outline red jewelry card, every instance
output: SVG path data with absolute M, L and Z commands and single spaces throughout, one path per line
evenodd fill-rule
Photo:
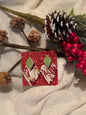
M 56 51 L 38 51 L 34 52 L 23 52 L 22 55 L 22 68 L 23 84 L 25 86 L 31 86 L 36 85 L 34 86 L 41 85 L 56 85 L 58 84 L 58 80 L 57 67 L 57 55 Z

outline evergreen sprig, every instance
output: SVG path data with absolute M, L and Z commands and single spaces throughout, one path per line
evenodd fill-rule
M 82 42 L 84 39 L 84 44 L 86 44 L 86 15 L 84 14 L 82 15 L 78 15 L 74 16 L 75 20 L 76 24 L 77 22 L 76 31 L 77 35 L 82 39 Z

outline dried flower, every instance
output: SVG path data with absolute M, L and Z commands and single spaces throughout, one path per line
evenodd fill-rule
M 11 81 L 11 77 L 8 72 L 0 72 L 0 85 L 8 85 Z
M 4 41 L 8 39 L 7 34 L 7 32 L 3 30 L 0 30 L 0 42 Z
M 39 42 L 41 38 L 41 33 L 40 35 L 39 31 L 35 30 L 32 30 L 29 35 L 28 37 L 28 41 L 29 40 L 33 42 Z
M 15 29 L 21 29 L 22 30 L 24 28 L 25 24 L 25 22 L 23 18 L 21 17 L 14 17 L 10 22 L 11 27 Z

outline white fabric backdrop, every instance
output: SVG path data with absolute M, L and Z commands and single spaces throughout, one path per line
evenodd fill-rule
M 12 78 L 12 84 L 7 87 L 0 87 L 0 115 L 58 115 L 69 115 L 67 114 L 74 115 L 86 115 L 86 104 L 85 106 L 86 100 L 86 80 L 80 72 L 77 72 L 75 76 L 74 73 L 75 71 L 74 64 L 67 63 L 66 65 L 66 60 L 62 58 L 58 58 L 58 69 L 59 85 L 55 86 L 46 86 L 34 87 L 29 89 L 29 87 L 23 87 L 22 85 L 21 70 L 21 65 L 18 66 L 12 73 L 13 77 Z M 47 13 L 55 9 L 58 10 L 66 10 L 68 13 L 73 7 L 76 13 L 86 13 L 86 0 L 58 0 L 30 0 L 25 0 L 27 1 L 21 0 L 0 0 L 0 4 L 8 6 L 10 8 L 20 11 L 37 15 L 44 18 Z M 0 50 L 0 71 L 8 71 L 9 68 L 16 62 L 21 58 L 21 51 L 25 51 L 23 50 L 15 50 L 10 48 L 6 48 L 2 50 Z M 0 29 L 2 30 L 6 30 L 8 33 L 9 38 L 9 42 L 14 43 L 18 43 L 24 45 L 28 45 L 26 41 L 20 36 L 22 35 L 17 32 L 16 34 L 10 27 L 9 22 L 11 18 L 10 15 L 8 15 L 0 10 Z M 32 23 L 29 23 L 29 26 L 27 23 L 25 29 L 26 34 L 28 34 L 31 30 L 35 28 Z M 46 43 L 44 34 L 42 34 L 43 36 L 41 40 L 41 44 L 40 47 L 46 47 Z

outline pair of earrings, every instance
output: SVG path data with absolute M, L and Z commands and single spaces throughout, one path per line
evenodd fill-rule
M 35 65 L 33 60 L 32 60 L 30 56 L 28 59 L 27 59 L 25 67 L 23 71 L 23 85 L 26 85 L 26 80 L 27 82 L 30 86 L 35 85 L 47 85 L 45 84 L 50 85 L 51 85 L 51 83 L 56 76 L 57 72 L 57 68 L 55 64 L 52 62 L 51 58 L 47 55 L 46 55 L 43 61 L 43 63 L 40 68 L 40 71 L 39 68 L 38 69 L 37 65 Z

